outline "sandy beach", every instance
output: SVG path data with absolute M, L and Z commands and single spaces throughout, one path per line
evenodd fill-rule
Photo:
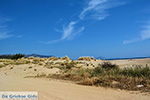
M 120 90 L 113 89 L 100 87 L 96 87 L 77 85 L 75 84 L 70 82 L 54 80 L 40 79 L 30 79 L 18 77 L 4 76 L 0 76 L 0 91 L 37 91 L 39 94 L 39 100 L 149 100 L 150 96 L 150 95 L 146 95 L 141 93 L 136 92 L 132 92 Z
M 61 70 L 58 70 L 58 68 L 51 68 L 43 67 L 43 65 L 29 64 L 20 64 L 18 65 L 7 65 L 6 67 L 0 68 L 0 91 L 37 91 L 39 95 L 39 100 L 149 100 L 150 96 L 150 94 L 142 93 L 136 91 L 136 92 L 117 89 L 100 87 L 92 86 L 86 86 L 75 84 L 74 82 L 58 80 L 57 79 L 45 78 L 24 78 L 27 76 L 34 76 L 39 74 L 39 73 L 51 74 L 57 73 Z M 113 63 L 117 63 L 118 65 L 127 64 L 125 65 L 132 64 L 137 64 L 137 62 L 141 64 L 145 64 L 145 63 L 149 62 L 149 59 L 144 60 L 140 59 L 142 60 L 134 60 L 128 61 L 129 60 L 110 61 Z M 97 63 L 100 61 L 96 61 Z M 11 61 L 6 61 L 9 62 Z

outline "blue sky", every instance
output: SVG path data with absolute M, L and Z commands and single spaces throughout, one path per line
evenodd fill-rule
M 69 56 L 75 58 L 81 56 L 89 56 L 100 57 L 98 56 L 107 57 L 127 57 L 146 56 L 150 56 L 150 0 L 0 0 L 0 54 L 10 54 L 19 53 L 30 54 L 34 53 L 39 54 L 61 56 Z

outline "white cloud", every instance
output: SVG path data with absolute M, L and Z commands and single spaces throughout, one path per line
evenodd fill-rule
M 127 44 L 134 43 L 140 41 L 142 41 L 150 39 L 150 23 L 149 21 L 146 25 L 146 27 L 145 25 L 142 31 L 141 29 L 140 36 L 139 37 L 134 39 L 128 40 L 123 41 L 123 44 Z
M 139 39 L 141 38 L 134 38 L 136 39 L 127 40 L 123 41 L 123 44 L 127 44 L 134 43 L 141 40 Z
M 109 16 L 108 12 L 107 11 L 108 9 L 116 7 L 125 4 L 122 2 L 118 2 L 118 0 L 91 0 L 87 3 L 89 4 L 84 8 L 82 12 L 80 13 L 79 17 L 82 21 L 85 17 L 89 16 L 87 17 L 91 17 L 94 18 L 98 20 L 102 20 L 106 18 L 108 16 Z
M 12 35 L 7 32 L 0 32 L 0 40 L 12 37 L 14 35 Z
M 143 40 L 150 39 L 150 22 L 149 25 L 145 26 L 144 30 L 141 31 L 141 39 Z
M 0 24 L 6 24 L 4 23 L 8 22 L 12 20 L 9 18 L 4 17 L 0 16 Z
M 68 39 L 72 34 L 74 30 L 74 25 L 78 23 L 76 22 L 72 21 L 67 25 L 69 26 L 64 27 L 63 30 L 63 35 L 61 39 L 63 40 L 64 39 Z
M 108 9 L 116 7 L 125 4 L 122 2 L 117 2 L 121 0 L 88 0 L 87 6 L 83 8 L 83 9 L 78 16 L 78 19 L 75 21 L 70 21 L 68 25 L 64 27 L 63 28 L 62 30 L 58 30 L 56 29 L 57 32 L 61 32 L 62 33 L 62 37 L 60 39 L 56 40 L 49 41 L 48 43 L 53 43 L 63 40 L 68 40 L 73 38 L 78 34 L 84 31 L 85 29 L 85 27 L 84 26 L 80 27 L 76 27 L 81 24 L 84 19 L 88 17 L 89 18 L 93 18 L 98 20 L 102 20 L 106 18 L 106 17 L 110 15 L 108 13 L 107 11 Z
M 76 25 L 79 23 L 75 21 L 71 21 L 68 25 L 63 27 L 63 30 L 59 30 L 55 29 L 57 32 L 61 32 L 62 34 L 61 38 L 57 40 L 54 40 L 46 42 L 46 44 L 54 43 L 64 40 L 69 40 L 74 38 L 75 36 L 83 31 L 84 31 L 85 28 L 83 26 L 79 28 L 78 29 Z
M 13 36 L 14 35 L 10 34 L 10 32 L 8 30 L 6 23 L 10 21 L 12 19 L 1 17 L 0 15 L 0 40 L 9 38 Z
M 78 28 L 80 29 L 75 28 L 75 25 L 78 23 L 74 21 L 71 21 L 67 26 L 63 28 L 63 34 L 61 38 L 61 40 L 67 39 L 71 39 L 72 38 L 77 34 L 83 31 L 84 29 L 84 27 Z

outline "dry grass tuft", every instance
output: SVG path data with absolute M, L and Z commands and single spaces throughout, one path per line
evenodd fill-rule
M 95 61 L 97 60 L 93 57 L 79 57 L 78 60 L 91 61 Z

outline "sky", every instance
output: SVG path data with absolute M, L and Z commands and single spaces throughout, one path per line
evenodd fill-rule
M 13 54 L 17 53 L 30 54 L 40 54 L 45 55 L 64 56 L 68 56 L 72 58 L 76 58 L 80 56 L 85 56 L 104 57 L 108 58 L 125 57 L 139 57 L 150 56 L 150 0 L 0 0 L 0 54 Z

